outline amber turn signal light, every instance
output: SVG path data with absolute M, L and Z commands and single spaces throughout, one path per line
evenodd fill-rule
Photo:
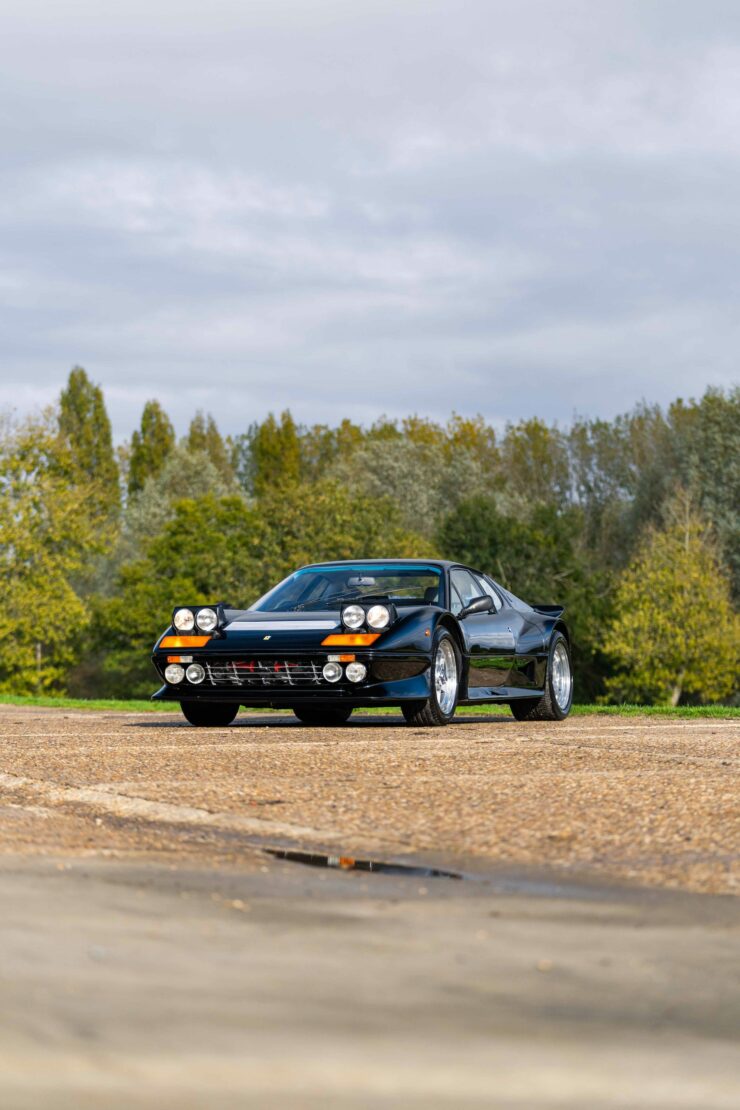
M 331 647 L 349 647 L 370 646 L 379 638 L 380 633 L 344 633 L 340 634 L 332 634 L 326 637 L 322 642 L 322 646 Z
M 189 648 L 202 647 L 209 641 L 211 637 L 207 636 L 166 636 L 159 644 L 159 649 L 174 648 Z

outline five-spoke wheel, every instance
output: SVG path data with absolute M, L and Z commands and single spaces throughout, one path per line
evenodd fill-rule
M 563 720 L 571 710 L 573 694 L 573 677 L 568 642 L 561 633 L 555 632 L 551 639 L 544 693 L 539 699 L 524 698 L 511 702 L 512 713 L 519 720 Z
M 402 704 L 402 711 L 407 723 L 424 726 L 442 726 L 448 724 L 453 718 L 458 701 L 461 669 L 459 653 L 451 634 L 444 629 L 439 629 L 436 634 L 433 648 L 430 696 L 426 701 L 418 701 Z

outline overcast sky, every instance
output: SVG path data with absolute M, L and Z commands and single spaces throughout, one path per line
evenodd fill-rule
M 289 407 L 300 421 L 373 420 L 377 415 L 481 413 L 496 424 L 535 414 L 568 422 L 575 413 L 610 416 L 643 398 L 663 403 L 737 380 L 740 315 L 740 4 L 735 0 L 508 0 L 269 0 L 5 2 L 0 13 L 0 405 L 25 410 L 56 397 L 72 364 L 81 364 L 104 386 L 117 437 L 131 433 L 146 399 L 157 395 L 182 432 L 196 407 L 212 411 L 224 431 L 237 432 L 269 411 Z

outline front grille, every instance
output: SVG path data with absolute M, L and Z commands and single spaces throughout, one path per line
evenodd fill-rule
M 292 659 L 263 659 L 257 660 L 225 660 L 202 661 L 206 671 L 206 677 L 204 684 L 209 683 L 213 686 L 228 687 L 279 687 L 329 685 L 322 677 L 322 665 L 310 660 Z

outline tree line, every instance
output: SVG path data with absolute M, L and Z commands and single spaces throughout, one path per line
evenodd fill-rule
M 740 632 L 740 390 L 709 389 L 699 400 L 677 400 L 666 409 L 643 404 L 613 420 L 577 419 L 566 430 L 535 418 L 508 425 L 500 435 L 480 417 L 451 416 L 444 425 L 414 414 L 402 420 L 380 419 L 367 428 L 344 419 L 339 425 L 298 426 L 288 411 L 253 423 L 240 435 L 224 438 L 212 416 L 198 412 L 180 440 L 158 400 L 148 401 L 130 441 L 115 448 L 102 391 L 79 366 L 72 370 L 55 406 L 23 421 L 7 414 L 0 422 L 0 693 L 71 693 L 78 696 L 147 696 L 154 682 L 148 653 L 176 604 L 221 601 L 244 607 L 297 565 L 323 559 L 388 556 L 441 556 L 471 563 L 529 601 L 565 603 L 573 634 L 578 699 L 668 703 L 713 701 L 736 697 Z

